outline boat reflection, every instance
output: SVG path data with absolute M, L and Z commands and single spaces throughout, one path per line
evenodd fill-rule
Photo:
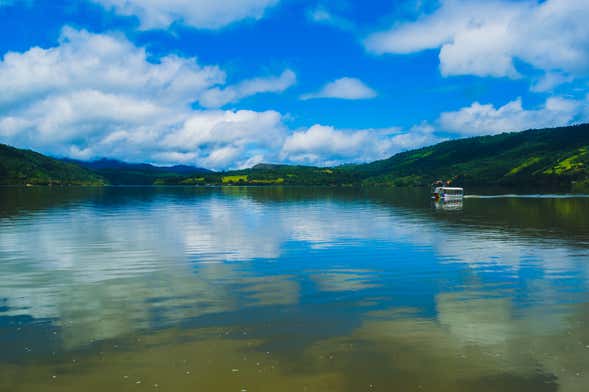
M 455 200 L 450 199 L 448 200 L 440 199 L 436 201 L 434 201 L 434 205 L 436 210 L 451 211 L 459 211 L 463 209 L 463 200 L 461 199 L 453 199 Z

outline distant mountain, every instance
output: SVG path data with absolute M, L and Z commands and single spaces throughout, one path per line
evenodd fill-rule
M 112 159 L 103 158 L 95 161 L 83 161 L 67 159 L 63 159 L 65 160 L 86 168 L 97 171 L 102 170 L 115 170 L 136 171 L 140 171 L 162 173 L 189 174 L 195 174 L 212 173 L 211 170 L 186 165 L 164 166 L 159 166 L 143 163 L 129 163 Z
M 94 161 L 88 161 L 66 160 L 93 171 L 106 179 L 109 184 L 116 185 L 142 185 L 165 184 L 168 182 L 178 182 L 186 177 L 199 176 L 206 174 L 213 173 L 210 170 L 196 167 L 183 165 L 171 166 L 158 166 L 142 163 L 128 163 L 117 160 L 109 159 L 102 159 Z
M 36 185 L 104 185 L 107 181 L 98 174 L 75 164 L 70 163 L 47 157 L 41 154 L 28 150 L 19 149 L 2 144 L 0 144 L 0 184 L 5 185 L 23 185 L 27 184 Z
M 147 164 L 134 164 L 106 159 L 91 162 L 55 160 L 33 152 L 0 145 L 0 184 L 69 184 L 92 185 L 100 184 L 131 185 L 317 185 L 340 186 L 425 186 L 437 179 L 452 180 L 454 184 L 487 186 L 496 185 L 515 187 L 557 187 L 561 189 L 575 188 L 589 191 L 589 124 L 574 126 L 509 133 L 447 141 L 435 145 L 397 154 L 387 159 L 365 164 L 351 164 L 331 168 L 274 164 L 259 164 L 249 169 L 231 171 L 219 173 L 197 167 L 185 166 L 160 167 Z

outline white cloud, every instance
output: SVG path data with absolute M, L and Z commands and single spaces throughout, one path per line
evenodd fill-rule
M 353 100 L 374 98 L 378 95 L 374 90 L 365 84 L 359 79 L 347 77 L 343 77 L 327 84 L 319 92 L 306 94 L 300 97 L 304 100 L 320 98 L 335 98 Z
M 572 82 L 574 78 L 572 76 L 557 72 L 550 72 L 543 75 L 536 81 L 535 81 L 531 87 L 531 91 L 536 92 L 545 92 L 553 90 L 556 87 L 563 84 Z
M 194 58 L 182 58 L 172 55 L 161 58 L 158 63 L 148 62 L 146 50 L 137 47 L 121 36 L 93 34 L 65 27 L 61 35 L 58 46 L 47 49 L 35 47 L 24 53 L 8 52 L 0 64 L 0 87 L 4 93 L 0 96 L 0 105 L 8 105 L 38 99 L 47 95 L 82 89 L 109 91 L 115 94 L 125 94 L 149 98 L 155 98 L 166 103 L 187 102 L 193 100 L 196 95 L 217 84 L 225 82 L 225 74 L 216 66 L 200 66 Z
M 545 104 L 537 109 L 527 110 L 523 108 L 521 97 L 497 108 L 490 104 L 481 104 L 476 102 L 469 106 L 453 112 L 446 112 L 441 114 L 439 122 L 443 129 L 463 135 L 495 134 L 507 131 L 519 131 L 534 128 L 541 128 L 566 125 L 578 120 L 586 103 L 558 97 L 553 97 L 546 100 Z
M 398 24 L 388 30 L 370 35 L 365 41 L 367 49 L 376 53 L 412 53 L 430 49 L 439 49 L 440 68 L 443 75 L 472 75 L 516 78 L 520 75 L 513 61 L 517 59 L 547 72 L 556 71 L 573 75 L 587 75 L 589 71 L 589 28 L 586 22 L 589 17 L 589 3 L 585 0 L 547 0 L 543 2 L 532 0 L 515 2 L 503 0 L 444 0 L 436 11 L 428 15 L 423 15 L 415 21 Z
M 244 110 L 238 111 L 204 111 L 192 113 L 177 130 L 169 132 L 161 142 L 163 147 L 176 151 L 188 152 L 193 151 L 202 151 L 203 157 L 198 161 L 207 168 L 239 167 L 245 167 L 249 164 L 252 157 L 261 155 L 265 149 L 270 154 L 279 149 L 286 134 L 286 129 L 282 123 L 282 116 L 277 112 L 273 111 L 259 112 Z
M 192 104 L 201 96 L 225 81 L 225 73 L 216 66 L 202 66 L 193 58 L 166 56 L 155 62 L 149 61 L 147 53 L 121 36 L 96 34 L 65 28 L 57 46 L 48 49 L 33 48 L 23 53 L 7 53 L 0 63 L 0 109 L 0 139 L 9 144 L 36 149 L 50 154 L 86 159 L 105 156 L 127 160 L 149 160 L 156 163 L 164 163 L 181 161 L 216 168 L 241 165 L 253 156 L 275 153 L 284 137 L 284 128 L 281 115 L 273 111 L 260 112 L 239 110 L 231 111 L 206 111 L 192 109 Z M 237 91 L 232 100 L 262 91 L 272 91 L 275 80 L 255 79 L 227 88 Z M 293 76 L 289 70 L 276 80 L 284 86 Z
M 354 30 L 355 28 L 354 23 L 349 20 L 333 14 L 328 9 L 323 6 L 318 6 L 308 10 L 307 13 L 307 18 L 311 21 L 317 23 L 326 25 L 338 28 L 344 30 Z
M 352 162 L 366 162 L 386 158 L 400 151 L 418 147 L 439 141 L 430 128 L 425 127 L 415 128 L 406 133 L 401 133 L 400 128 L 355 130 L 339 130 L 331 126 L 315 125 L 308 129 L 295 132 L 287 137 L 282 149 L 281 158 L 293 162 L 325 166 L 335 165 Z
M 92 0 L 122 15 L 131 16 L 136 16 L 139 20 L 143 29 L 166 28 L 175 22 L 179 22 L 192 27 L 206 29 L 218 29 L 239 21 L 248 19 L 257 20 L 263 17 L 266 10 L 278 4 L 279 0 L 222 0 L 218 1 L 202 0 Z
M 200 96 L 199 101 L 202 106 L 207 107 L 217 108 L 246 97 L 260 93 L 270 93 L 268 92 L 278 93 L 284 91 L 296 83 L 296 74 L 290 70 L 285 70 L 281 75 L 276 77 L 256 78 L 241 82 L 233 86 L 229 86 L 225 88 L 213 88 L 207 91 Z

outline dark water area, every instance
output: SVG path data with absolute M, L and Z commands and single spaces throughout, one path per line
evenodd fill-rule
M 589 198 L 582 195 L 492 196 L 493 192 L 471 192 L 462 203 L 435 204 L 423 189 L 240 188 L 176 188 L 108 187 L 104 188 L 0 188 L 0 391 L 102 391 L 106 390 L 241 391 L 589 391 Z

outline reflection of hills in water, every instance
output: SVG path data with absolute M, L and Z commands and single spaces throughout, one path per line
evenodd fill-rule
M 276 386 L 294 377 L 326 380 L 354 391 L 371 382 L 414 390 L 416 379 L 430 380 L 427 387 L 456 391 L 457 384 L 508 390 L 554 390 L 556 378 L 565 391 L 580 391 L 589 371 L 589 339 L 585 308 L 589 287 L 587 199 L 466 200 L 460 214 L 439 214 L 431 205 L 428 192 L 412 190 L 353 190 L 314 188 L 171 188 L 41 189 L 3 189 L 0 216 L 0 314 L 3 350 L 0 354 L 0 374 L 11 371 L 11 380 L 24 379 L 23 370 L 5 368 L 2 362 L 46 358 L 54 351 L 70 362 L 72 353 L 86 363 L 89 374 L 113 376 L 113 369 L 102 366 L 98 349 L 118 364 L 128 354 L 156 374 L 162 358 L 182 352 L 187 330 L 204 326 L 221 326 L 253 346 L 236 344 L 238 355 L 227 341 L 228 356 L 257 358 L 259 351 L 269 351 L 281 364 Z M 157 340 L 160 331 L 175 338 L 153 352 L 138 345 L 126 354 L 116 354 L 113 343 L 106 347 L 98 342 L 132 340 L 147 334 Z M 74 367 L 59 376 L 72 377 L 70 385 L 83 386 L 93 378 L 76 377 Z M 41 378 L 66 365 L 39 365 Z M 231 365 L 224 369 L 231 375 L 231 368 L 250 369 L 249 365 Z M 216 378 L 225 377 L 221 368 L 212 368 Z M 161 377 L 174 378 L 171 370 Z
M 547 198 L 541 195 L 536 198 L 507 197 L 495 198 L 480 197 L 474 198 L 468 197 L 463 203 L 464 214 L 452 215 L 440 215 L 431 213 L 431 200 L 427 191 L 423 189 L 400 188 L 388 189 L 358 189 L 311 187 L 236 187 L 218 188 L 162 187 L 51 188 L 0 188 L 0 218 L 57 208 L 86 205 L 98 209 L 122 210 L 139 206 L 146 207 L 153 203 L 171 202 L 176 203 L 188 203 L 211 199 L 237 198 L 254 202 L 258 205 L 290 204 L 295 203 L 303 205 L 330 203 L 334 204 L 367 205 L 388 209 L 389 213 L 405 216 L 411 215 L 428 221 L 439 220 L 471 230 L 491 230 L 495 229 L 516 235 L 568 239 L 585 242 L 589 229 L 589 220 L 584 218 L 589 215 L 589 198 L 581 196 L 562 198 Z M 458 209 L 454 202 L 447 202 L 439 209 Z
M 71 193 L 60 190 L 63 200 L 47 189 L 34 196 L 33 201 L 19 197 L 18 211 L 35 211 L 38 200 L 43 207 L 35 212 L 21 213 L 0 224 L 0 253 L 5 261 L 0 266 L 1 275 L 18 278 L 4 283 L 0 287 L 10 298 L 23 289 L 18 308 L 35 307 L 40 317 L 52 317 L 56 309 L 50 291 L 69 288 L 57 283 L 67 275 L 67 282 L 94 285 L 93 290 L 100 290 L 100 282 L 165 272 L 174 274 L 164 279 L 172 281 L 195 266 L 207 297 L 214 296 L 216 279 L 229 280 L 239 274 L 231 264 L 216 264 L 229 261 L 281 259 L 289 242 L 317 250 L 359 245 L 368 241 L 428 248 L 444 263 L 462 263 L 487 268 L 490 264 L 516 269 L 533 261 L 547 273 L 569 268 L 578 258 L 573 255 L 586 253 L 588 200 L 466 200 L 462 214 L 438 214 L 432 209 L 426 193 L 410 192 L 366 192 L 317 189 L 232 189 L 156 191 L 137 188 L 121 189 L 113 188 L 94 192 Z M 326 287 L 341 283 L 357 284 L 357 278 L 348 279 L 343 275 L 325 273 L 316 275 L 331 282 Z M 153 283 L 131 281 L 109 291 L 116 297 L 126 284 L 145 286 Z M 169 284 L 165 283 L 162 290 L 182 290 L 182 284 Z M 226 303 L 222 295 L 213 304 Z M 216 309 L 212 304 L 206 304 L 205 309 Z M 80 305 L 93 302 L 88 297 Z M 529 238 L 537 239 L 532 246 Z M 196 290 L 197 285 L 186 290 Z

